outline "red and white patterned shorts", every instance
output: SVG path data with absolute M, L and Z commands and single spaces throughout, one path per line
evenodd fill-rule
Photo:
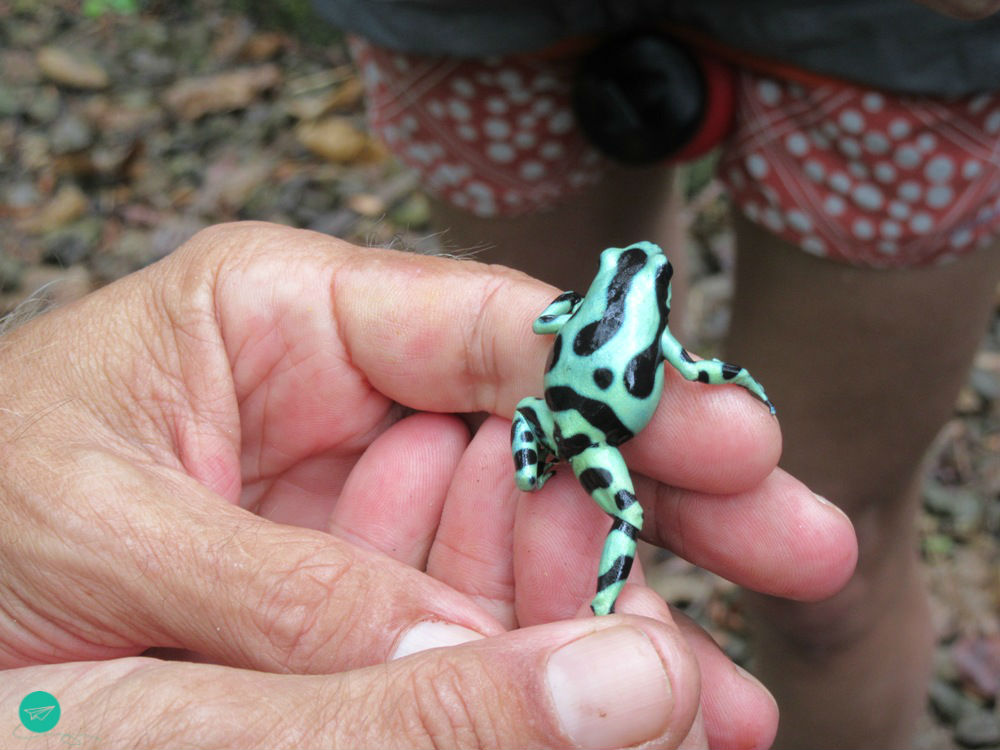
M 908 267 L 944 262 L 978 246 L 989 244 L 1000 235 L 1000 92 L 946 101 L 893 95 L 835 81 L 813 86 L 743 70 L 739 74 L 736 130 L 724 147 L 718 175 L 729 188 L 733 202 L 746 216 L 792 244 L 821 257 L 868 267 Z M 482 217 L 503 217 L 540 210 L 598 182 L 611 165 L 577 129 L 569 103 L 575 61 L 531 56 L 473 60 L 397 54 L 354 38 L 351 45 L 367 91 L 370 124 L 402 162 L 421 172 L 424 186 L 435 195 Z

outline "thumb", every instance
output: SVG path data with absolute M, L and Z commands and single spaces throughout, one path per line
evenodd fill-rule
M 432 649 L 384 664 L 326 676 L 278 675 L 211 665 L 168 662 L 138 657 L 105 662 L 72 663 L 10 670 L 0 692 L 0 736 L 30 734 L 17 724 L 17 703 L 31 691 L 43 689 L 57 698 L 61 708 L 60 724 L 53 733 L 88 738 L 84 743 L 104 746 L 283 747 L 623 747 L 648 742 L 675 748 L 689 732 L 698 706 L 698 675 L 694 661 L 673 627 L 637 617 L 614 616 L 552 623 L 450 647 Z
M 392 670 L 406 669 L 404 681 L 390 680 L 388 701 L 414 700 L 421 709 L 420 724 L 429 734 L 413 740 L 430 740 L 434 746 L 565 747 L 625 747 L 651 742 L 660 747 L 676 747 L 689 736 L 698 711 L 700 678 L 696 662 L 676 626 L 630 616 L 568 620 L 536 626 L 450 648 L 427 651 L 390 664 Z M 378 745 L 379 737 L 369 738 Z

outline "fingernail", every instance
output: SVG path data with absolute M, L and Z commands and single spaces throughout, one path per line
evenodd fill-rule
M 816 493 L 812 493 L 817 501 L 825 506 L 836 507 L 833 503 L 823 496 Z
M 562 729 L 575 744 L 585 747 L 631 746 L 656 737 L 665 730 L 673 707 L 672 687 L 660 657 L 653 645 L 641 631 L 631 627 L 611 627 L 572 642 L 551 653 L 547 666 L 547 682 Z
M 776 707 L 778 703 L 772 694 L 762 682 L 746 669 L 737 664 L 733 664 L 735 670 L 738 675 L 753 685 L 767 695 L 767 696 Z
M 737 674 L 744 679 L 756 686 L 764 687 L 762 683 L 750 672 L 740 665 L 734 663 L 733 667 Z
M 834 503 L 829 500 L 825 497 L 815 493 L 813 494 L 816 500 L 825 507 L 835 511 L 842 516 L 847 517 L 847 515 L 844 510 Z
M 483 638 L 482 634 L 462 626 L 441 621 L 423 621 L 410 628 L 399 640 L 389 660 L 401 658 L 408 655 L 433 648 L 451 646 L 474 640 Z

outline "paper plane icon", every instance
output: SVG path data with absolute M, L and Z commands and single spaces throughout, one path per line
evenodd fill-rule
M 55 707 L 55 705 L 43 706 L 28 709 L 27 707 L 24 711 L 28 716 L 29 720 L 36 721 L 44 720 Z

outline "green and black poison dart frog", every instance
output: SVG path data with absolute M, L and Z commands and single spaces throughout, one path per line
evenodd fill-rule
M 695 361 L 670 332 L 667 324 L 670 310 L 672 266 L 660 248 L 646 241 L 623 248 L 608 248 L 601 255 L 599 271 L 585 297 L 571 291 L 559 295 L 532 324 L 535 334 L 556 334 L 544 377 L 544 399 L 531 397 L 519 401 L 513 419 L 511 439 L 518 488 L 524 491 L 538 491 L 553 474 L 556 462 L 567 460 L 584 489 L 614 519 L 602 551 L 596 594 L 590 605 L 595 614 L 610 614 L 632 566 L 643 516 L 627 468 L 617 447 L 636 435 L 650 421 L 660 398 L 663 384 L 662 361 L 667 361 L 687 379 L 709 384 L 738 384 L 767 404 L 773 416 L 775 410 L 761 386 L 745 368 L 717 360 Z

